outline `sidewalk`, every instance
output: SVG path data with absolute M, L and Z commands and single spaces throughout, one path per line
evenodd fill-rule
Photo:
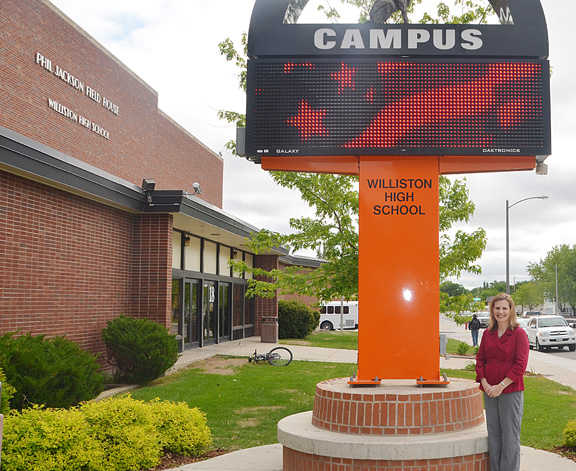
M 170 471 L 282 471 L 282 445 L 275 444 L 242 450 L 219 456 L 212 459 L 175 468 Z M 181 369 L 192 363 L 216 355 L 249 356 L 256 350 L 263 353 L 273 348 L 274 344 L 262 344 L 259 337 L 255 337 L 187 351 L 183 353 L 171 371 Z M 556 357 L 531 350 L 528 367 L 528 371 L 543 375 L 554 381 L 576 389 L 576 361 Z M 537 471 L 552 469 L 556 471 L 576 471 L 576 463 L 556 454 L 526 447 L 522 447 L 521 471 Z M 320 348 L 290 345 L 295 360 L 347 363 L 357 363 L 357 351 Z M 446 333 L 448 337 L 470 342 L 470 333 L 462 327 L 458 327 L 450 320 L 441 320 L 441 332 Z M 446 358 L 440 357 L 440 368 L 461 369 L 472 359 L 451 357 Z

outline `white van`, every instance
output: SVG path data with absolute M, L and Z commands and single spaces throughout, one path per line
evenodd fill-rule
M 328 331 L 337 329 L 340 330 L 342 324 L 344 329 L 358 329 L 358 301 L 330 301 L 332 302 L 323 303 L 320 310 L 321 315 L 319 324 L 320 329 Z

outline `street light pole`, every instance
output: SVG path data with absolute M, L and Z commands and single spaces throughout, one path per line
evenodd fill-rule
M 556 263 L 555 268 L 555 299 L 554 314 L 557 314 L 558 308 L 559 307 L 558 302 L 558 267 Z
M 548 199 L 548 196 L 533 196 L 535 197 L 530 197 L 519 200 L 510 205 L 508 200 L 506 200 L 506 293 L 510 295 L 509 272 L 509 209 L 518 204 L 525 201 L 533 199 Z

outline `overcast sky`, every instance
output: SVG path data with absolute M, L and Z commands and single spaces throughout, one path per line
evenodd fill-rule
M 247 32 L 254 0 L 59 0 L 53 0 L 54 4 L 159 93 L 159 107 L 216 153 L 221 152 L 224 158 L 224 210 L 255 226 L 287 233 L 289 218 L 312 213 L 295 192 L 278 187 L 259 166 L 232 155 L 225 150 L 225 143 L 235 137 L 235 128 L 217 119 L 216 110 L 223 109 L 245 112 L 245 96 L 238 86 L 237 70 L 219 54 L 218 43 L 229 37 L 239 46 L 242 32 Z M 510 209 L 510 282 L 529 280 L 525 267 L 531 262 L 539 262 L 556 244 L 576 245 L 576 159 L 572 144 L 576 131 L 576 95 L 574 88 L 576 74 L 574 22 L 576 15 L 576 0 L 541 0 L 547 19 L 550 42 L 550 59 L 553 69 L 551 84 L 552 106 L 552 156 L 548 158 L 549 173 L 546 177 L 530 172 L 466 175 L 471 199 L 477 204 L 474 219 L 459 228 L 473 230 L 481 226 L 487 231 L 488 241 L 485 253 L 479 261 L 483 275 L 462 275 L 458 282 L 469 288 L 488 282 L 505 279 L 505 225 L 506 199 L 511 204 L 525 198 L 547 194 L 549 199 L 522 202 Z M 311 0 L 304 14 L 313 17 L 315 0 Z M 424 6 L 435 7 L 437 0 L 425 0 Z

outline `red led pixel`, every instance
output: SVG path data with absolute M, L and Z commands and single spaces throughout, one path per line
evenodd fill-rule
M 298 115 L 287 119 L 286 123 L 297 128 L 300 133 L 302 141 L 306 141 L 313 135 L 327 135 L 328 133 L 325 127 L 323 126 L 322 121 L 326 114 L 326 110 L 313 110 L 305 100 L 299 104 Z
M 247 118 L 247 151 L 253 155 L 274 155 L 272 149 L 280 149 L 279 155 L 296 150 L 302 155 L 548 155 L 550 150 L 549 93 L 549 70 L 547 60 L 517 60 L 501 61 L 479 60 L 397 59 L 384 62 L 364 60 L 332 62 L 327 60 L 292 62 L 264 60 L 251 64 Z
M 497 98 L 497 91 L 503 83 L 509 83 L 536 75 L 535 67 L 526 67 L 515 65 L 498 63 L 489 65 L 488 73 L 474 81 L 461 83 L 446 87 L 441 87 L 430 90 L 408 97 L 382 109 L 368 128 L 354 139 L 344 144 L 347 147 L 373 147 L 386 148 L 396 146 L 402 137 L 417 129 L 441 122 L 458 120 L 483 113 L 494 108 L 500 115 L 519 100 L 499 106 Z M 490 146 L 489 140 L 485 137 L 476 143 L 480 146 Z M 515 108 L 517 117 L 526 115 L 519 110 Z M 504 123 L 510 127 L 509 119 Z M 472 141 L 468 141 L 466 145 L 471 145 Z M 403 66 L 410 66 L 406 62 Z
M 341 70 L 335 73 L 331 74 L 331 78 L 332 78 L 338 82 L 338 93 L 340 93 L 346 88 L 350 88 L 355 89 L 355 85 L 354 78 L 356 72 L 356 68 L 350 67 L 343 63 Z

